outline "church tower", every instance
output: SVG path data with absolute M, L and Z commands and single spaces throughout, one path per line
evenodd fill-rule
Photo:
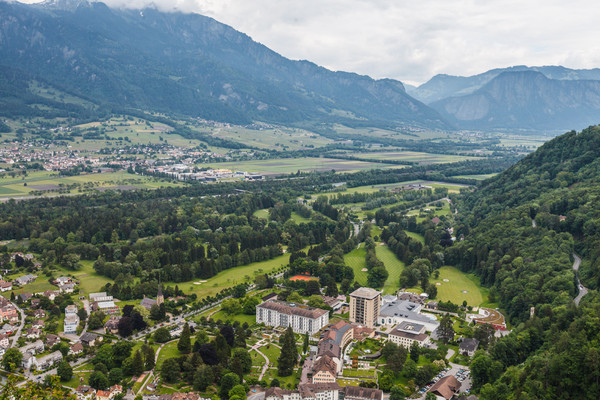
M 160 282 L 159 281 L 158 291 L 156 299 L 156 304 L 160 306 L 160 304 L 164 303 L 164 298 L 162 290 L 162 286 Z

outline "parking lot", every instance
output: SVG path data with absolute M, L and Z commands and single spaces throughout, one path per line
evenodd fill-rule
M 441 372 L 427 385 L 419 391 L 419 399 L 425 399 L 426 394 L 429 389 L 440 379 L 445 376 L 454 375 L 459 382 L 461 382 L 461 387 L 458 393 L 469 393 L 471 388 L 471 383 L 470 372 L 468 368 L 464 366 L 456 364 L 450 363 L 450 367 L 448 367 Z

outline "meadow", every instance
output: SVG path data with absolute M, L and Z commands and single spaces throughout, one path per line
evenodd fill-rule
M 302 157 L 300 158 L 271 159 L 265 160 L 257 160 L 233 162 L 200 164 L 197 166 L 215 168 L 223 168 L 236 171 L 239 170 L 255 173 L 259 173 L 268 176 L 274 176 L 295 173 L 298 171 L 305 172 L 315 171 L 322 172 L 334 170 L 337 172 L 355 172 L 360 170 L 378 168 L 401 168 L 402 166 L 380 163 L 376 163 L 360 161 L 325 158 Z
M 455 162 L 467 160 L 478 159 L 475 157 L 456 155 L 436 154 L 410 151 L 382 151 L 380 152 L 374 152 L 356 153 L 352 155 L 358 158 L 365 159 L 390 160 L 412 162 L 420 164 L 438 164 Z

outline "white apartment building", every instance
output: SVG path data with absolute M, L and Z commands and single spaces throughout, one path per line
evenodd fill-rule
M 298 305 L 281 301 L 272 300 L 262 303 L 256 307 L 256 322 L 275 327 L 291 327 L 294 332 L 302 334 L 307 332 L 312 335 L 328 324 L 329 319 L 329 312 L 326 310 L 318 309 L 302 305 Z

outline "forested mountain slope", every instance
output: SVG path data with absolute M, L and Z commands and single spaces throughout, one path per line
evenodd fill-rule
M 600 275 L 600 158 L 600 128 L 591 127 L 579 133 L 570 132 L 554 139 L 500 175 L 485 182 L 474 192 L 457 201 L 463 216 L 463 225 L 457 229 L 459 235 L 464 234 L 466 239 L 446 251 L 446 262 L 458 265 L 464 270 L 473 271 L 480 275 L 483 283 L 491 286 L 492 299 L 497 299 L 516 327 L 512 334 L 500 340 L 486 353 L 480 352 L 473 360 L 472 367 L 475 389 L 481 389 L 481 399 L 597 399 L 599 395 L 600 357 L 598 346 L 600 338 L 600 299 L 594 289 L 584 298 L 578 308 L 572 302 L 578 291 L 572 265 L 572 255 L 575 251 L 585 259 L 582 273 L 586 286 L 597 288 Z M 529 315 L 534 306 L 534 317 Z
M 75 1 L 49 1 L 41 4 L 0 3 L 0 64 L 38 76 L 50 84 L 96 101 L 119 107 L 130 107 L 242 124 L 257 120 L 284 124 L 305 123 L 343 123 L 354 125 L 448 127 L 437 112 L 407 95 L 401 82 L 387 79 L 377 80 L 351 73 L 330 71 L 307 61 L 294 61 L 287 59 L 232 28 L 200 14 L 162 13 L 155 9 L 131 10 L 112 9 L 99 2 Z

